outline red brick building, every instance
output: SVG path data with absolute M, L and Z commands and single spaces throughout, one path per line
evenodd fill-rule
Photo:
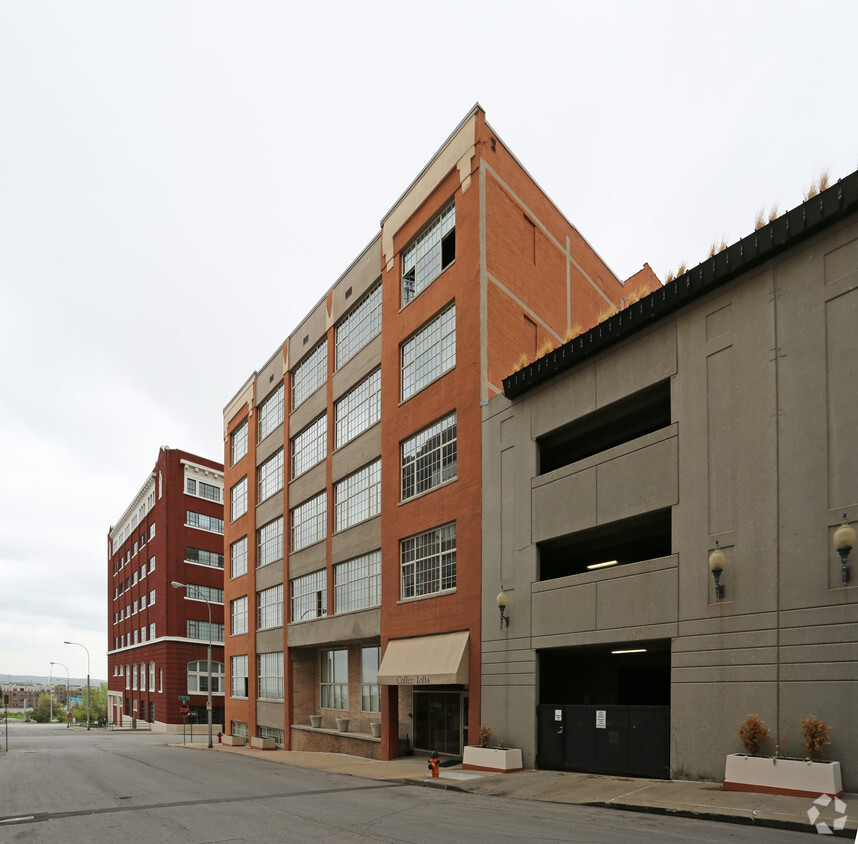
M 208 667 L 205 657 L 210 638 L 214 644 L 212 652 L 213 724 L 217 730 L 223 719 L 223 465 L 170 447 L 162 447 L 152 472 L 108 534 L 108 642 L 108 719 L 111 724 L 128 726 L 139 720 L 151 723 L 152 729 L 168 732 L 181 731 L 183 720 L 179 713 L 180 697 L 189 697 L 190 721 L 207 724 Z M 189 586 L 179 589 L 171 586 L 173 580 Z
M 228 692 L 226 702 L 227 732 L 269 738 L 287 749 L 332 750 L 389 759 L 410 747 L 456 755 L 476 739 L 480 721 L 481 529 L 481 405 L 502 391 L 502 380 L 523 357 L 530 361 L 623 304 L 624 286 L 517 162 L 476 105 L 383 218 L 380 232 L 259 371 L 254 373 L 225 408 L 226 572 Z

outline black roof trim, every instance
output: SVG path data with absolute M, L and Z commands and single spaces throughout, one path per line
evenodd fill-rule
M 562 372 L 570 369 L 595 354 L 615 344 L 659 319 L 793 247 L 858 210 L 858 170 L 843 178 L 824 191 L 701 263 L 673 281 L 656 290 L 574 339 L 560 346 L 531 364 L 503 379 L 503 393 L 509 399 L 513 399 Z

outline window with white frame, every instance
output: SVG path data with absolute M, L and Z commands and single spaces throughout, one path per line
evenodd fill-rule
M 187 637 L 189 638 L 209 641 L 224 642 L 224 625 L 220 623 L 211 623 L 207 621 L 192 619 L 187 619 Z
M 198 495 L 203 498 L 217 502 L 221 502 L 221 489 L 217 486 L 200 481 L 198 488 Z
M 247 511 L 248 480 L 246 476 L 230 488 L 230 509 L 231 521 L 234 521 L 244 515 Z
M 454 413 L 401 443 L 401 467 L 402 499 L 404 500 L 427 491 L 456 477 L 457 471 L 457 417 Z
M 248 544 L 246 535 L 238 540 L 230 544 L 230 572 L 231 578 L 235 578 L 239 576 L 244 575 L 247 571 L 247 552 Z
M 283 585 L 279 584 L 273 587 L 257 592 L 257 629 L 262 630 L 282 626 L 283 622 Z
M 133 644 L 136 645 L 138 644 L 138 631 L 136 628 L 132 631 L 133 639 Z
M 145 644 L 146 640 L 146 631 L 147 629 L 145 625 L 140 627 L 140 642 Z
M 284 747 L 284 731 L 281 729 L 262 725 L 258 725 L 259 738 L 268 738 L 273 739 L 277 747 Z
M 327 534 L 327 493 L 323 492 L 291 510 L 291 551 L 295 552 L 324 539 Z
M 382 317 L 382 286 L 380 281 L 361 298 L 337 326 L 335 334 L 335 367 L 339 369 L 381 331 Z
M 257 530 L 257 568 L 282 559 L 283 554 L 283 517 L 281 516 Z
M 291 621 L 294 622 L 327 616 L 327 584 L 326 570 L 322 569 L 301 577 L 295 578 L 290 581 L 290 588 L 291 598 L 290 603 Z
M 205 659 L 188 663 L 187 670 L 187 690 L 189 694 L 200 693 L 208 693 L 208 663 Z M 224 667 L 223 663 L 212 660 L 211 690 L 213 694 L 222 694 L 224 686 Z
M 433 318 L 401 345 L 401 395 L 403 401 L 411 397 L 453 367 L 456 361 L 455 303 Z
M 231 723 L 231 735 L 243 737 L 245 739 L 245 743 L 249 743 L 249 727 L 247 722 L 242 722 L 233 720 Z
M 150 641 L 156 638 L 156 626 L 155 622 L 149 623 L 149 637 Z M 151 599 L 150 602 L 151 605 Z
M 380 646 L 371 646 L 361 648 L 361 711 L 368 712 L 380 712 L 380 685 L 377 678 L 380 661 Z
M 261 403 L 258 408 L 258 441 L 260 442 L 279 426 L 284 420 L 284 385 L 281 383 L 276 390 Z
M 231 601 L 230 605 L 231 611 L 231 635 L 245 634 L 248 630 L 248 600 L 247 596 L 243 596 Z
M 327 381 L 327 338 L 324 338 L 292 371 L 292 410 L 299 406 L 313 393 Z
M 230 436 L 231 454 L 231 462 L 233 466 L 248 453 L 248 421 L 246 417 L 233 431 Z
M 152 523 L 149 528 L 149 538 L 150 540 L 155 537 L 156 529 L 155 523 Z
M 339 650 L 321 650 L 321 665 L 320 704 L 321 708 L 344 710 L 348 710 L 348 652 L 344 649 Z
M 249 697 L 248 678 L 248 655 L 231 656 L 231 696 L 245 698 Z
M 401 266 L 402 274 L 402 306 L 406 305 L 437 278 L 455 259 L 455 203 L 451 201 L 417 236 L 402 252 Z
M 380 459 L 334 485 L 335 509 L 335 531 L 343 530 L 380 513 L 381 461 Z
M 145 593 L 142 593 L 140 599 L 140 608 L 141 610 L 145 609 L 147 605 L 146 600 L 147 602 L 147 597 Z
M 155 692 L 155 661 L 149 663 L 149 687 L 150 691 Z
M 284 700 L 284 669 L 283 652 L 273 652 L 271 653 L 261 653 L 257 655 L 258 677 L 258 698 L 280 700 Z
M 132 665 L 132 690 L 138 690 L 138 667 L 136 663 Z
M 132 607 L 133 607 L 132 611 L 135 615 L 138 611 L 138 601 L 136 598 L 132 603 Z
M 140 691 L 147 691 L 147 678 L 146 663 L 141 663 L 139 667 L 139 673 Z
M 325 459 L 327 452 L 327 412 L 313 422 L 309 426 L 292 438 L 292 477 L 294 478 L 302 474 Z
M 207 566 L 220 569 L 224 569 L 224 557 L 223 553 L 204 550 L 190 547 L 186 547 L 186 553 L 185 558 L 186 562 Z
M 264 501 L 282 489 L 284 484 L 284 453 L 282 449 L 258 467 L 258 498 L 257 503 Z
M 340 448 L 380 420 L 380 390 L 381 372 L 378 368 L 335 404 L 335 447 Z
M 188 510 L 186 513 L 186 525 L 189 526 L 221 534 L 224 532 L 223 519 L 203 514 Z
M 155 589 L 151 589 L 149 593 L 149 606 L 151 607 L 155 602 Z
M 125 686 L 126 690 L 130 690 L 131 678 L 131 674 L 130 665 L 125 665 L 125 679 L 126 681 Z
M 334 575 L 335 613 L 342 613 L 381 605 L 381 551 L 375 551 L 370 553 L 334 566 Z
M 452 523 L 417 535 L 401 541 L 400 546 L 401 568 L 401 597 L 406 598 L 424 596 L 455 588 L 456 584 L 456 524 Z
M 148 565 L 148 570 L 150 573 L 155 570 L 156 560 L 156 558 L 157 557 L 153 556 L 149 558 Z
M 206 600 L 212 603 L 223 604 L 224 600 L 224 593 L 222 589 L 205 585 L 195 584 L 188 584 L 185 596 L 187 600 Z
M 147 570 L 145 562 L 140 568 L 139 571 L 139 577 L 141 580 L 146 577 L 147 573 Z
M 136 556 L 138 552 L 138 543 L 136 539 L 133 543 L 133 549 L 132 556 Z

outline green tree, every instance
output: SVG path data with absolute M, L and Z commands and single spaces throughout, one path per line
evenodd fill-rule
M 39 697 L 38 702 L 31 714 L 31 719 L 39 723 L 45 723 L 49 722 L 51 713 L 51 695 L 48 693 L 42 693 Z
M 90 690 L 90 716 L 91 722 L 95 722 L 100 718 L 105 718 L 107 714 L 107 684 L 103 683 L 98 686 L 92 686 Z M 73 717 L 80 723 L 85 723 L 87 718 L 86 690 L 84 687 L 83 691 L 81 704 L 75 706 L 72 710 Z

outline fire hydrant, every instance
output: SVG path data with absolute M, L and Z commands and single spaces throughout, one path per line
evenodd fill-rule
M 439 772 L 440 762 L 439 757 L 437 751 L 433 751 L 430 757 L 428 764 L 428 768 L 431 770 L 433 778 L 439 778 Z
M 218 742 L 219 744 L 222 743 L 222 733 L 219 731 L 217 734 Z

